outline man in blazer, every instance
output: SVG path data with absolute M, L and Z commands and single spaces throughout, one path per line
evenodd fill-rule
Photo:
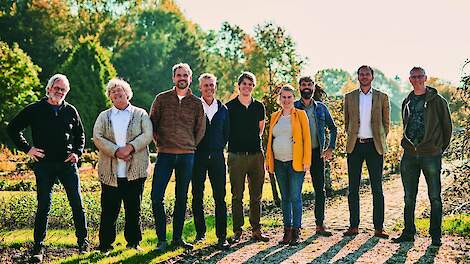
M 347 142 L 346 146 L 347 156 L 349 188 L 348 196 L 348 200 L 350 215 L 350 228 L 343 234 L 346 236 L 353 236 L 358 234 L 359 218 L 360 214 L 359 205 L 359 191 L 362 167 L 365 159 L 371 184 L 373 199 L 373 221 L 375 232 L 375 236 L 381 238 L 388 238 L 388 234 L 383 231 L 384 211 L 384 200 L 382 186 L 383 164 L 383 155 L 387 151 L 386 138 L 389 131 L 390 122 L 389 113 L 389 101 L 388 96 L 384 93 L 372 88 L 371 84 L 374 78 L 374 71 L 370 66 L 362 65 L 357 71 L 360 88 L 345 95 L 344 104 L 345 129 L 347 136 Z

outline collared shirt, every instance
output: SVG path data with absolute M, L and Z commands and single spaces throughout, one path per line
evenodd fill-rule
M 303 101 L 304 100 L 299 99 L 304 108 L 303 109 L 306 113 L 308 117 L 311 139 L 311 143 L 312 149 L 319 147 L 318 133 L 316 111 L 316 106 L 314 100 L 312 99 L 309 105 L 305 105 Z
M 214 98 L 211 104 L 212 105 L 208 105 L 205 100 L 201 97 L 202 104 L 203 106 L 204 112 L 206 115 L 209 121 L 210 122 L 211 122 L 213 117 L 216 113 L 218 111 L 218 107 L 217 100 Z
M 372 127 L 371 122 L 372 100 L 373 95 L 372 94 L 372 88 L 366 93 L 368 94 L 364 94 L 362 90 L 359 88 L 360 91 L 359 96 L 359 115 L 360 119 L 359 124 L 358 138 L 365 139 L 369 138 L 373 138 Z
M 116 145 L 122 147 L 126 145 L 127 137 L 127 130 L 134 108 L 130 103 L 124 110 L 120 110 L 113 106 L 111 112 L 111 122 L 113 129 L 115 140 Z M 127 178 L 126 165 L 126 161 L 119 159 L 117 159 L 117 177 L 122 178 Z

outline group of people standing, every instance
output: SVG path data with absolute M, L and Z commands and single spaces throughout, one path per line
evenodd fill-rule
M 264 104 L 251 96 L 256 84 L 256 75 L 244 71 L 238 78 L 239 95 L 225 105 L 216 98 L 217 77 L 207 72 L 199 77 L 200 99 L 191 92 L 192 72 L 189 65 L 182 63 L 173 66 L 172 75 L 174 87 L 157 95 L 148 114 L 145 110 L 131 104 L 132 90 L 127 82 L 118 78 L 110 80 L 106 88 L 106 94 L 114 106 L 98 114 L 93 131 L 93 142 L 99 151 L 98 174 L 101 185 L 101 220 L 99 232 L 99 251 L 106 252 L 112 250 L 116 235 L 116 222 L 123 202 L 125 211 L 125 223 L 124 234 L 128 248 L 140 249 L 141 234 L 140 211 L 144 184 L 149 172 L 150 165 L 148 145 L 154 140 L 158 152 L 153 174 L 151 197 L 158 241 L 156 250 L 161 253 L 168 248 L 164 202 L 165 193 L 173 171 L 175 176 L 175 198 L 173 214 L 173 232 L 171 245 L 191 250 L 194 246 L 182 239 L 189 187 L 192 183 L 192 206 L 197 242 L 205 240 L 206 230 L 203 202 L 206 174 L 209 178 L 215 203 L 215 222 L 218 248 L 227 249 L 242 238 L 244 222 L 243 197 L 247 179 L 249 192 L 249 219 L 252 239 L 265 242 L 270 239 L 260 231 L 261 199 L 266 170 L 275 174 L 280 188 L 284 233 L 280 243 L 294 245 L 299 244 L 302 221 L 302 189 L 305 173 L 310 170 L 314 189 L 316 233 L 321 236 L 332 236 L 325 225 L 325 162 L 333 158 L 337 134 L 335 123 L 326 105 L 313 99 L 315 84 L 311 77 L 304 76 L 299 79 L 300 99 L 295 100 L 296 88 L 286 84 L 280 88 L 278 98 L 280 110 L 273 113 L 270 119 L 267 148 L 264 154 L 261 138 L 265 127 L 266 114 Z M 82 202 L 77 162 L 84 149 L 85 139 L 82 123 L 76 109 L 64 100 L 70 88 L 67 77 L 58 73 L 48 80 L 45 97 L 23 109 L 8 125 L 8 131 L 16 146 L 34 159 L 38 205 L 35 219 L 33 256 L 41 260 L 53 185 L 58 180 L 62 182 L 71 206 L 80 252 L 85 252 L 89 249 L 85 212 Z M 440 175 L 442 154 L 449 144 L 452 128 L 447 103 L 434 88 L 425 86 L 426 76 L 424 69 L 415 66 L 410 72 L 410 79 L 413 89 L 402 104 L 404 131 L 402 145 L 405 151 L 401 163 L 401 172 L 405 195 L 405 230 L 394 242 L 412 241 L 415 235 L 414 214 L 418 182 L 421 170 L 425 176 L 431 202 L 431 236 L 433 245 L 440 245 L 442 209 L 440 194 Z M 386 139 L 390 124 L 388 95 L 371 87 L 375 72 L 368 66 L 361 66 L 357 71 L 359 88 L 347 94 L 344 99 L 344 112 L 349 188 L 348 196 L 350 225 L 344 235 L 353 236 L 359 234 L 359 189 L 363 162 L 366 162 L 372 188 L 374 235 L 380 238 L 389 238 L 383 229 L 384 215 L 384 199 L 382 185 L 384 155 L 387 150 Z M 229 173 L 232 198 L 233 237 L 227 240 L 226 165 Z M 33 140 L 32 145 L 23 137 L 22 130 L 31 126 Z M 227 163 L 223 152 L 228 142 Z

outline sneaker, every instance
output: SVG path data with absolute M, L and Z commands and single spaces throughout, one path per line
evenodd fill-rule
M 106 255 L 110 253 L 114 248 L 114 247 L 110 245 L 106 246 L 105 246 L 102 245 L 98 246 L 97 250 L 101 251 L 99 252 Z
M 317 225 L 316 228 L 316 234 L 320 236 L 327 237 L 333 236 L 331 235 L 333 234 L 329 231 L 327 231 L 325 226 L 323 225 Z
M 357 227 L 350 227 L 347 231 L 343 233 L 343 236 L 354 236 L 358 235 L 359 232 Z
M 32 250 L 31 253 L 31 262 L 34 263 L 39 263 L 43 261 L 43 258 L 44 250 L 42 246 L 35 245 Z
M 269 239 L 266 235 L 262 234 L 260 230 L 253 230 L 252 235 L 252 239 L 254 239 L 256 241 L 264 242 L 268 242 L 269 240 Z
M 226 239 L 222 239 L 220 240 L 219 240 L 217 244 L 217 248 L 221 250 L 226 250 L 230 248 L 230 245 Z
M 386 233 L 381 229 L 382 230 L 375 230 L 374 235 L 374 237 L 382 238 L 384 239 L 388 239 L 389 237 L 390 236 Z
M 168 247 L 168 243 L 165 241 L 160 241 L 162 242 L 158 242 L 157 245 L 156 249 L 155 249 L 157 253 L 160 253 L 165 251 Z
M 175 248 L 181 247 L 188 250 L 192 250 L 193 249 L 193 245 L 181 239 L 177 240 L 175 240 L 172 242 L 172 246 L 177 247 Z
M 402 233 L 399 237 L 393 238 L 392 237 L 392 242 L 395 243 L 409 242 L 413 242 L 415 239 L 414 240 L 414 235 L 408 234 L 403 233 L 403 235 Z

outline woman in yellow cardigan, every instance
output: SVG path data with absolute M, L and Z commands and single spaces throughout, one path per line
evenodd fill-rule
M 302 210 L 302 200 L 301 193 L 305 172 L 310 168 L 311 162 L 311 141 L 309 124 L 307 114 L 302 110 L 294 108 L 294 88 L 289 85 L 284 85 L 279 92 L 279 103 L 282 109 L 273 113 L 271 117 L 270 126 L 266 156 L 266 166 L 268 171 L 275 174 L 278 182 L 281 194 L 281 207 L 283 215 L 284 231 L 284 235 L 280 243 L 294 245 L 298 244 L 299 236 L 299 230 L 301 226 Z

